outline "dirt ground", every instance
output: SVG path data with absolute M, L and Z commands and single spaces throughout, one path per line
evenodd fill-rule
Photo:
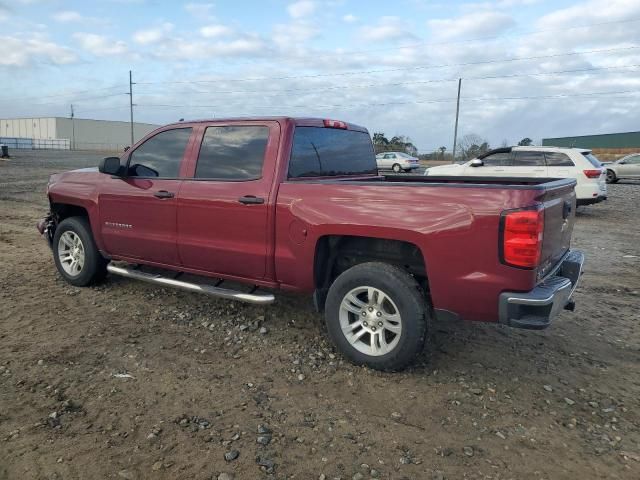
M 49 173 L 97 164 L 97 155 L 65 152 L 19 152 L 9 161 L 0 160 L 0 479 L 257 479 L 261 478 L 332 479 L 640 479 L 640 181 L 611 185 L 609 202 L 579 210 L 573 245 L 587 252 L 586 272 L 575 295 L 576 313 L 564 312 L 551 328 L 541 332 L 522 331 L 484 324 L 432 323 L 428 349 L 413 367 L 401 373 L 384 374 L 346 364 L 325 339 L 321 317 L 313 312 L 311 299 L 279 294 L 275 305 L 265 308 L 233 303 L 113 277 L 97 287 L 81 289 L 66 284 L 57 276 L 49 249 L 37 233 L 34 223 L 46 212 L 45 186 Z

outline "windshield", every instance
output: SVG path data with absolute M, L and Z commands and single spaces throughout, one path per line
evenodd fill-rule
M 583 156 L 596 168 L 600 168 L 602 165 L 598 158 L 590 152 L 582 152 Z

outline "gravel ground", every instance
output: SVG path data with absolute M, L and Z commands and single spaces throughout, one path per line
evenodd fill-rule
M 466 323 L 432 323 L 428 348 L 413 367 L 401 373 L 385 374 L 346 364 L 326 341 L 320 316 L 314 313 L 310 299 L 278 294 L 276 304 L 267 308 L 243 305 L 113 277 L 93 288 L 76 289 L 57 276 L 49 251 L 33 226 L 46 209 L 44 190 L 49 173 L 96 164 L 96 155 L 64 152 L 19 152 L 9 161 L 0 160 L 0 479 L 150 478 L 167 479 L 446 479 L 640 479 L 640 300 L 640 182 L 611 185 L 609 202 L 579 209 L 573 244 L 587 253 L 586 273 L 575 295 L 577 312 L 566 312 L 545 332 L 518 331 L 494 325 Z

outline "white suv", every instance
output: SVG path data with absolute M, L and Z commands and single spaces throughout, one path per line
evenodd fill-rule
M 516 177 L 575 178 L 577 182 L 575 189 L 577 201 L 577 205 L 586 205 L 601 202 L 607 198 L 606 175 L 606 170 L 590 150 L 574 148 L 523 146 L 515 146 L 496 149 L 488 152 L 472 160 L 462 164 L 443 165 L 427 169 L 424 175 L 441 176 L 465 176 Z

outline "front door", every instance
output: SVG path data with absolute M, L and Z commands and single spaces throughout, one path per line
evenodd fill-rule
M 203 128 L 201 145 L 194 165 L 189 169 L 193 178 L 184 181 L 178 199 L 178 250 L 180 259 L 185 267 L 212 273 L 252 279 L 263 279 L 267 270 L 266 264 L 271 236 L 269 226 L 275 220 L 269 218 L 270 196 L 280 135 L 279 123 L 275 122 L 231 122 L 224 124 L 210 124 Z
M 625 164 L 620 164 L 618 167 L 619 176 L 629 178 L 640 178 L 640 155 L 636 155 L 625 158 Z
M 107 253 L 114 256 L 134 258 L 167 265 L 179 265 L 176 241 L 176 233 L 177 197 L 182 183 L 180 170 L 192 132 L 192 127 L 166 129 L 149 138 L 131 151 L 127 158 L 125 174 L 122 178 L 114 177 L 106 177 L 100 188 L 99 196 L 100 224 L 101 233 Z
M 464 167 L 465 169 L 464 174 L 467 176 L 484 176 L 489 177 L 512 176 L 509 171 L 512 165 L 512 153 L 508 151 L 504 151 L 491 154 L 482 159 L 483 165 L 475 167 L 468 165 Z

